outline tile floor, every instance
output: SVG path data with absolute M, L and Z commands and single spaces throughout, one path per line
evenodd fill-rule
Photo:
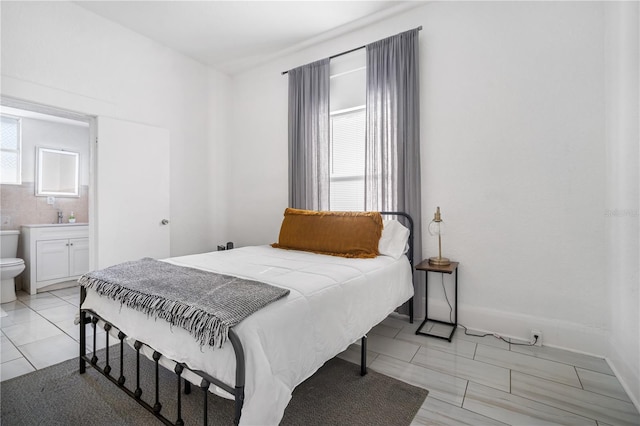
M 429 394 L 414 420 L 414 425 L 537 425 L 541 424 L 592 425 L 640 425 L 640 416 L 606 362 L 602 359 L 546 347 L 515 346 L 490 336 L 482 338 L 466 336 L 462 329 L 457 330 L 452 342 L 414 334 L 419 322 L 410 325 L 403 317 L 392 315 L 372 330 L 368 337 L 368 364 L 371 369 L 429 390 Z M 19 291 L 17 301 L 1 305 L 0 319 L 1 331 L 0 380 L 6 380 L 78 356 L 78 327 L 73 324 L 80 294 L 76 287 L 42 293 L 32 296 Z M 339 356 L 359 364 L 359 346 L 355 343 Z

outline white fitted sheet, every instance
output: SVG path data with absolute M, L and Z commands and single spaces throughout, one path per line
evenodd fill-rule
M 397 260 L 387 256 L 379 256 L 373 259 L 352 259 L 288 250 L 276 249 L 269 246 L 253 246 L 231 250 L 165 259 L 171 263 L 254 280 L 289 289 L 290 294 L 255 313 L 234 327 L 244 347 L 246 368 L 245 399 L 240 424 L 245 425 L 278 425 L 295 387 L 311 375 L 328 360 L 344 350 L 352 343 L 360 338 L 413 295 L 412 272 L 406 256 Z M 221 349 L 201 347 L 189 333 L 162 320 L 156 320 L 88 289 L 83 307 L 91 309 L 120 329 L 131 338 L 145 342 L 170 359 L 187 364 L 191 369 L 202 370 L 230 385 L 235 385 L 235 358 L 230 341 Z

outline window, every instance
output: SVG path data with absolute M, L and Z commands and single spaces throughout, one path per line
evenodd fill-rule
M 341 211 L 364 211 L 365 140 L 365 123 L 366 115 L 364 106 L 331 114 L 330 123 L 330 209 Z
M 5 184 L 21 184 L 21 124 L 19 119 L 2 115 L 0 126 L 1 131 L 0 150 L 0 183 Z
M 366 83 L 366 52 L 363 50 L 331 60 L 330 102 L 330 146 L 329 209 L 335 211 L 363 211 L 365 207 L 364 199 L 365 195 L 365 140 L 366 118 L 365 99 Z

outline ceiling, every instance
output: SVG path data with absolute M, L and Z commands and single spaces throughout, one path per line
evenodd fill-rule
M 187 1 L 76 1 L 77 5 L 108 19 L 221 71 L 232 74 L 245 70 L 274 58 L 340 35 L 358 28 L 420 5 L 419 1 Z

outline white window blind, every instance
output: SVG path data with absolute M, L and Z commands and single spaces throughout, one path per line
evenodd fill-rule
M 5 184 L 21 184 L 21 150 L 20 127 L 20 120 L 12 117 L 5 116 L 1 116 L 0 127 L 0 183 Z
M 365 123 L 366 115 L 364 107 L 341 113 L 332 114 L 331 118 L 330 187 L 330 209 L 338 211 L 364 211 L 364 183 L 365 161 Z

